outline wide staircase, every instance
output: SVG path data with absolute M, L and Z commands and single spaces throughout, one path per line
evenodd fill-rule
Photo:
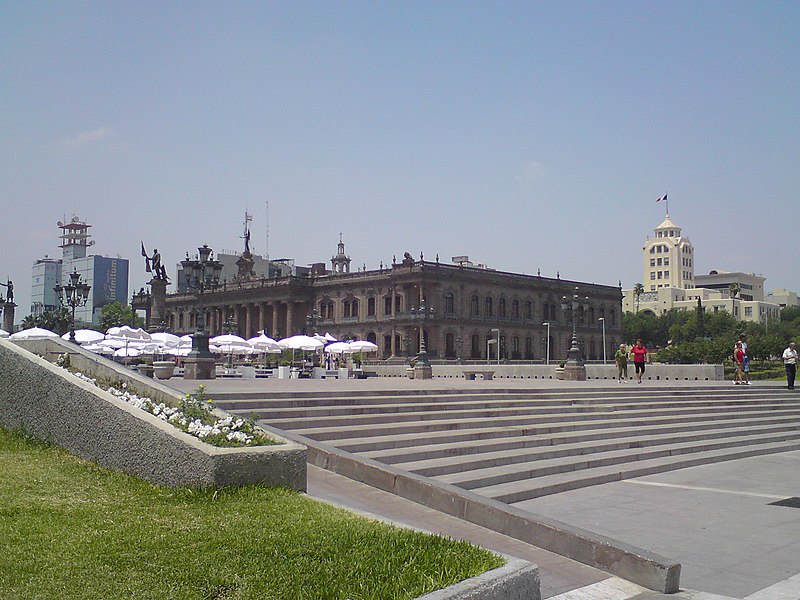
M 290 433 L 308 444 L 326 445 L 509 504 L 577 488 L 703 464 L 752 456 L 800 449 L 800 396 L 779 388 L 735 387 L 729 385 L 691 389 L 635 386 L 578 390 L 460 390 L 327 393 L 285 392 L 278 394 L 215 394 L 216 405 L 231 412 L 258 419 L 262 423 Z

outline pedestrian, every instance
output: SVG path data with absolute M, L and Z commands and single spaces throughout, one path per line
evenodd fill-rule
M 734 354 L 734 362 L 736 370 L 734 377 L 734 385 L 740 385 L 743 383 L 742 378 L 742 373 L 744 358 L 745 354 L 742 348 L 742 341 L 737 341 L 735 345 Z
M 787 377 L 787 386 L 789 390 L 793 390 L 796 376 L 796 369 L 798 358 L 798 354 L 795 342 L 790 342 L 788 346 L 784 351 L 782 356 L 785 366 Z
M 615 361 L 618 371 L 618 381 L 622 383 L 626 383 L 627 377 L 627 370 L 628 354 L 625 343 L 619 345 L 619 349 L 615 352 Z
M 742 376 L 743 374 L 742 384 L 750 385 L 749 374 L 750 370 L 749 366 L 748 347 L 745 334 L 740 334 L 740 340 L 742 348 L 743 355 L 742 368 Z
M 647 356 L 647 349 L 642 343 L 641 339 L 637 339 L 636 345 L 632 347 L 631 352 L 634 361 L 635 371 L 637 377 L 637 381 L 640 385 L 642 382 L 642 377 L 645 371 L 645 363 Z

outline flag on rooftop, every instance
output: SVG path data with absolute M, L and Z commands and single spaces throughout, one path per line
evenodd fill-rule
M 656 202 L 667 201 L 667 195 L 665 192 L 664 196 L 657 199 Z

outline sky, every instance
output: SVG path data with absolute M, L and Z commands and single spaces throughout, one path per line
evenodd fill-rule
M 18 322 L 30 311 L 31 266 L 36 259 L 60 256 L 58 221 L 76 216 L 92 225 L 94 253 L 131 259 L 131 294 L 147 282 L 139 243 L 160 250 L 168 270 L 203 243 L 217 250 L 241 250 L 244 212 L 253 214 L 251 246 L 256 253 L 295 259 L 298 265 L 331 260 L 341 234 L 354 269 L 374 269 L 405 253 L 445 262 L 458 254 L 502 270 L 630 287 L 642 279 L 642 244 L 664 217 L 665 205 L 654 201 L 668 192 L 670 216 L 695 246 L 695 273 L 719 270 L 753 272 L 766 276 L 766 287 L 800 291 L 797 191 L 800 181 L 800 2 L 500 1 L 134 2 L 0 0 L 0 280 L 14 280 Z

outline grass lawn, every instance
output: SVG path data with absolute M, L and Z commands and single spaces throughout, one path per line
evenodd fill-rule
M 350 514 L 292 491 L 255 486 L 209 490 L 161 488 L 134 477 L 106 470 L 61 450 L 0 429 L 0 598 L 29 599 L 99 599 L 134 598 L 173 599 L 410 599 L 501 565 L 503 559 L 465 543 L 393 527 Z

